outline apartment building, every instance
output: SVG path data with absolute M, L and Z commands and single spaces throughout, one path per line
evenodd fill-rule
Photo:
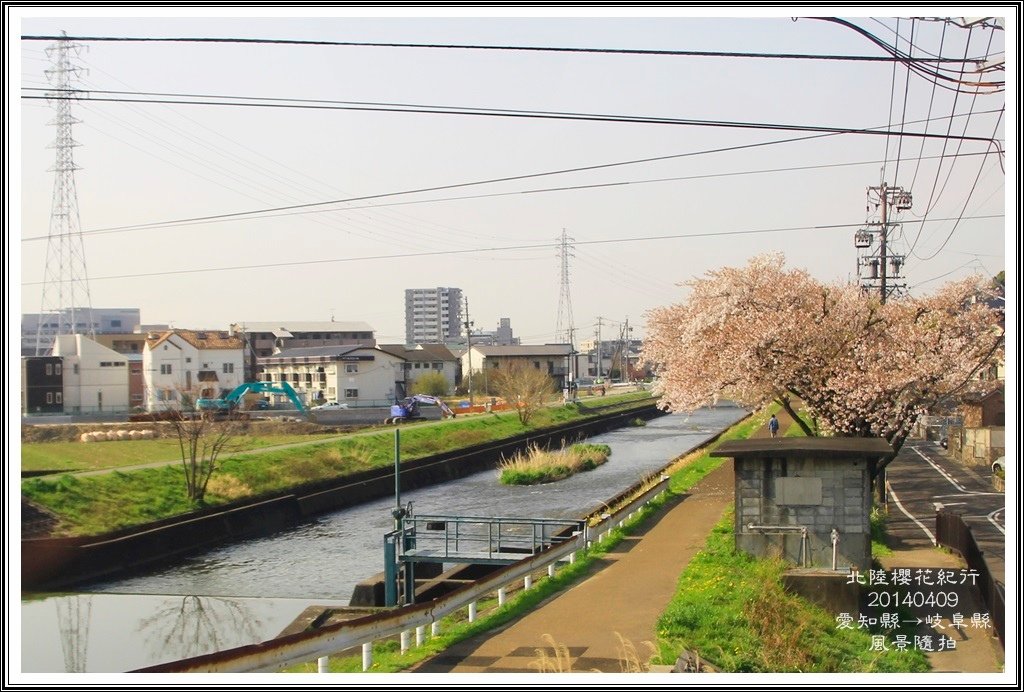
M 462 307 L 463 295 L 461 289 L 449 287 L 405 289 L 406 344 L 446 343 L 458 339 L 462 326 Z

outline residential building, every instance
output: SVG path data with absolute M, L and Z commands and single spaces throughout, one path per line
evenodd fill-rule
M 484 346 L 473 344 L 471 348 L 462 355 L 462 373 L 481 373 L 486 379 L 487 373 L 508 368 L 517 363 L 543 370 L 552 377 L 557 388 L 561 389 L 566 385 L 569 373 L 569 363 L 572 349 L 569 344 L 524 345 L 512 346 Z
M 373 328 L 365 322 L 350 321 L 346 322 L 324 321 L 292 321 L 283 320 L 275 322 L 250 322 L 234 323 L 230 325 L 229 332 L 242 338 L 245 342 L 246 364 L 246 376 L 248 381 L 259 380 L 258 359 L 268 357 L 285 350 L 345 345 L 358 345 L 372 347 L 376 345 Z
M 179 330 L 148 334 L 143 355 L 143 375 L 145 383 L 145 406 L 148 411 L 157 411 L 169 408 L 176 409 L 182 406 L 182 397 L 194 398 L 205 397 L 215 398 L 223 396 L 245 381 L 242 338 L 221 331 Z
M 91 331 L 96 335 L 103 334 L 133 332 L 141 322 L 140 308 L 66 308 L 57 313 L 30 313 L 22 314 L 21 332 L 21 351 L 23 356 L 37 356 L 37 336 L 40 336 L 38 355 L 49 354 L 52 349 L 54 337 L 60 332 L 62 324 L 76 333 L 87 334 Z
M 444 376 L 448 384 L 448 389 L 451 393 L 458 383 L 461 366 L 459 358 L 443 344 L 419 344 L 414 346 L 399 344 L 383 344 L 378 346 L 381 350 L 404 359 L 404 381 L 408 388 L 423 374 L 429 372 L 437 372 Z
M 57 336 L 54 343 L 52 355 L 62 360 L 63 391 L 62 400 L 64 413 L 120 413 L 129 411 L 129 369 L 126 357 L 80 334 Z
M 148 334 L 141 332 L 132 333 L 96 334 L 95 341 L 125 356 L 127 360 L 129 369 L 129 403 L 132 408 L 145 408 L 145 380 L 143 374 L 143 355 Z M 165 327 L 162 331 L 167 331 Z
M 458 339 L 462 328 L 462 305 L 463 295 L 460 288 L 438 287 L 437 288 L 405 289 L 406 343 L 411 344 L 443 343 Z
M 29 414 L 63 413 L 63 359 L 57 356 L 22 357 L 22 413 Z
M 401 357 L 377 347 L 353 345 L 336 345 L 307 348 L 290 349 L 259 359 L 262 380 L 271 383 L 288 382 L 304 403 L 325 399 L 355 406 L 387 406 L 405 395 L 405 360 Z

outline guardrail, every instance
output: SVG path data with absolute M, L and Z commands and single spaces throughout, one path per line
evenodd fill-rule
M 489 560 L 516 561 L 526 554 L 536 554 L 550 546 L 565 540 L 565 535 L 583 530 L 585 523 L 579 520 L 561 519 L 435 515 L 412 515 L 403 518 L 401 529 L 388 535 L 397 545 L 409 546 L 400 553 L 411 561 L 473 562 L 475 557 Z
M 983 551 L 979 548 L 971 530 L 960 514 L 943 509 L 936 513 L 936 543 L 960 553 L 968 567 L 978 572 L 980 576 L 977 583 L 980 593 L 992 619 L 996 633 L 1001 643 L 1005 646 L 1004 634 L 1005 622 L 1005 597 L 1003 585 L 996 579 L 989 567 Z
M 554 576 L 557 562 L 574 563 L 577 553 L 590 547 L 595 530 L 600 531 L 597 541 L 601 541 L 612 528 L 621 524 L 668 488 L 668 477 L 663 477 L 657 484 L 615 513 L 603 515 L 599 524 L 576 534 L 568 540 L 503 568 L 480 580 L 427 603 L 404 606 L 393 610 L 326 626 L 316 631 L 299 633 L 264 642 L 141 669 L 131 672 L 154 673 L 188 672 L 205 673 L 273 672 L 287 666 L 317 660 L 319 672 L 326 672 L 328 656 L 361 646 L 363 671 L 368 670 L 372 663 L 372 645 L 374 641 L 399 635 L 403 652 L 409 648 L 412 633 L 415 632 L 417 645 L 421 644 L 429 624 L 432 636 L 438 635 L 441 618 L 466 607 L 470 622 L 476 620 L 477 601 L 497 591 L 499 606 L 503 604 L 506 587 L 523 579 L 524 589 L 532 588 L 533 574 L 546 568 L 548 576 Z

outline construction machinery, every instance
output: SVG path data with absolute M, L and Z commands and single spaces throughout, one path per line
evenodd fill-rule
M 385 424 L 398 424 L 409 421 L 423 419 L 424 417 L 419 410 L 419 403 L 437 405 L 441 410 L 444 418 L 454 418 L 456 414 L 446 403 L 437 397 L 419 394 L 411 396 L 398 401 L 390 407 L 390 416 L 384 420 Z
M 308 416 L 309 412 L 305 408 L 296 392 L 289 383 L 283 381 L 278 383 L 268 382 L 248 382 L 238 386 L 222 398 L 200 398 L 196 400 L 196 410 L 217 413 L 230 414 L 238 409 L 245 394 L 250 393 L 263 393 L 282 394 L 288 397 L 298 411 Z

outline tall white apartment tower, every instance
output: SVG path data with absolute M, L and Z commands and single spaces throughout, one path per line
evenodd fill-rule
M 458 339 L 462 329 L 462 292 L 460 288 L 439 287 L 419 289 L 405 289 L 406 343 L 410 344 L 423 343 L 443 343 Z

